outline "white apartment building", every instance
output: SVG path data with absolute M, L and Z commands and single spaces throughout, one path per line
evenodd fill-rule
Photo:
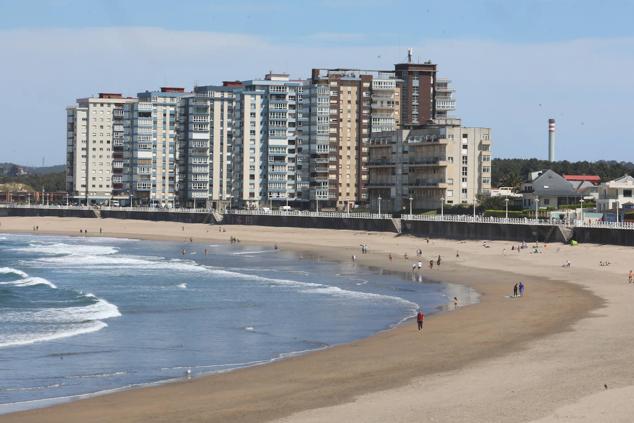
M 491 188 L 491 141 L 489 128 L 472 128 L 462 127 L 459 119 L 446 120 L 417 128 L 373 134 L 369 148 L 369 180 L 368 187 L 371 209 L 377 210 L 380 197 L 382 211 L 401 212 L 409 208 L 409 198 L 412 198 L 412 208 L 419 210 L 440 208 L 441 203 L 448 204 L 473 204 L 479 194 L 488 194 Z
M 298 151 L 298 115 L 301 111 L 303 98 L 303 81 L 290 80 L 288 74 L 282 74 L 268 73 L 263 80 L 252 80 L 243 82 L 246 90 L 263 93 L 263 141 L 266 147 L 264 152 L 266 156 L 266 179 L 264 183 L 266 196 L 265 200 L 271 203 L 283 204 L 289 202 L 308 201 L 308 181 L 300 168 L 298 172 L 299 157 L 303 153 Z
M 148 91 L 138 94 L 138 101 L 127 104 L 125 112 L 126 129 L 125 133 L 126 141 L 125 168 L 124 185 L 126 189 L 121 200 L 128 201 L 133 200 L 133 204 L 165 206 L 174 206 L 176 201 L 177 165 L 177 132 L 176 127 L 179 99 L 185 95 L 183 88 L 163 87 L 158 91 Z
M 123 189 L 123 170 L 124 106 L 137 100 L 124 97 L 120 94 L 110 93 L 100 93 L 98 97 L 78 99 L 76 105 L 67 108 L 67 189 L 72 199 L 86 204 L 97 203 L 107 203 Z
M 634 177 L 627 175 L 623 175 L 625 176 L 600 184 L 598 190 L 597 211 L 600 212 L 617 211 L 623 208 L 630 208 L 634 207 Z

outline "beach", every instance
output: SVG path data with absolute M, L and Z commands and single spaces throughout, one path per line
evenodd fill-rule
M 103 219 L 43 218 L 0 218 L 0 232 L 33 232 L 33 226 L 39 226 L 39 233 L 78 235 L 81 228 L 88 230 L 88 236 L 102 236 L 205 242 L 228 242 L 232 236 L 247 244 L 272 246 L 347 262 L 354 254 L 360 264 L 396 271 L 410 271 L 418 248 L 422 249 L 426 261 L 441 255 L 443 265 L 421 271 L 429 279 L 466 285 L 481 293 L 479 304 L 427 317 L 423 331 L 419 333 L 412 321 L 362 340 L 260 366 L 163 385 L 115 393 L 40 409 L 0 416 L 2 422 L 146 421 L 231 422 L 414 421 L 444 422 L 569 421 L 629 421 L 634 409 L 628 400 L 632 391 L 634 342 L 627 329 L 634 321 L 630 311 L 634 286 L 627 283 L 627 273 L 633 265 L 631 248 L 593 245 L 566 246 L 557 244 L 524 249 L 517 253 L 510 242 L 490 242 L 443 240 L 399 236 L 389 233 L 241 226 L 224 226 L 226 233 L 211 225 Z M 514 284 L 520 280 L 527 286 L 525 297 L 509 299 Z M 360 254 L 359 244 L 368 244 L 369 254 Z M 599 266 L 599 262 L 610 260 L 610 266 Z M 562 267 L 569 260 L 571 267 Z

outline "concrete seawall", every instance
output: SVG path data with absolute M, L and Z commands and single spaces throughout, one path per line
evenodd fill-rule
M 340 218 L 326 217 L 292 216 L 268 215 L 248 215 L 228 214 L 222 219 L 222 224 L 235 225 L 250 225 L 269 226 L 292 227 L 314 228 L 325 229 L 338 229 L 389 232 L 398 232 L 393 220 L 389 219 Z
M 122 209 L 123 210 L 101 210 L 99 215 L 103 218 L 127 219 L 157 221 L 167 221 L 187 223 L 216 223 L 209 213 L 168 212 L 152 211 L 130 211 Z
M 402 233 L 412 235 L 464 240 L 498 240 L 535 242 L 567 242 L 566 235 L 558 225 L 505 224 L 493 223 L 478 223 L 462 222 L 418 221 L 402 220 Z
M 581 227 L 576 227 L 573 231 L 573 239 L 581 243 L 585 243 L 606 244 L 613 245 L 634 246 L 634 230 L 605 228 Z
M 91 218 L 97 217 L 93 210 L 89 209 L 68 209 L 44 208 L 40 209 L 36 208 L 0 208 L 0 217 L 4 216 L 27 217 L 41 216 L 56 217 L 68 217 Z

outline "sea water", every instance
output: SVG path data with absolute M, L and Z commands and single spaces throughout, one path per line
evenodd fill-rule
M 244 246 L 237 244 L 200 244 L 120 239 L 2 234 L 0 238 L 0 413 L 37 407 L 96 393 L 260 364 L 298 353 L 319 349 L 365 337 L 392 326 L 412 316 L 420 306 L 428 313 L 442 309 L 456 295 L 465 303 L 477 301 L 476 292 L 457 285 L 423 282 L 420 278 L 360 267 L 350 262 L 339 263 L 267 247 Z

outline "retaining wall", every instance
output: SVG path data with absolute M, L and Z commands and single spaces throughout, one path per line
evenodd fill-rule
M 87 209 L 66 209 L 44 208 L 40 209 L 36 208 L 2 208 L 0 211 L 0 216 L 30 217 L 39 216 L 44 217 L 48 216 L 57 217 L 70 217 L 91 218 L 95 218 L 96 216 L 93 210 Z
M 581 243 L 585 243 L 606 244 L 615 245 L 634 246 L 634 230 L 622 229 L 600 228 L 578 227 L 573 228 L 573 239 Z
M 398 232 L 392 219 L 339 218 L 325 217 L 291 216 L 269 215 L 249 215 L 225 214 L 221 224 L 270 226 L 285 227 L 297 227 L 327 229 L 337 229 L 356 230 L 386 232 Z
M 167 221 L 187 223 L 216 223 L 209 213 L 189 213 L 149 211 L 110 210 L 101 210 L 100 214 L 102 218 L 131 219 L 138 220 L 161 221 Z
M 479 223 L 459 222 L 419 221 L 401 220 L 402 233 L 407 234 L 451 239 L 492 240 L 524 241 L 529 242 L 537 241 L 544 242 L 567 242 L 566 237 L 559 226 L 555 225 L 506 224 L 490 223 Z

